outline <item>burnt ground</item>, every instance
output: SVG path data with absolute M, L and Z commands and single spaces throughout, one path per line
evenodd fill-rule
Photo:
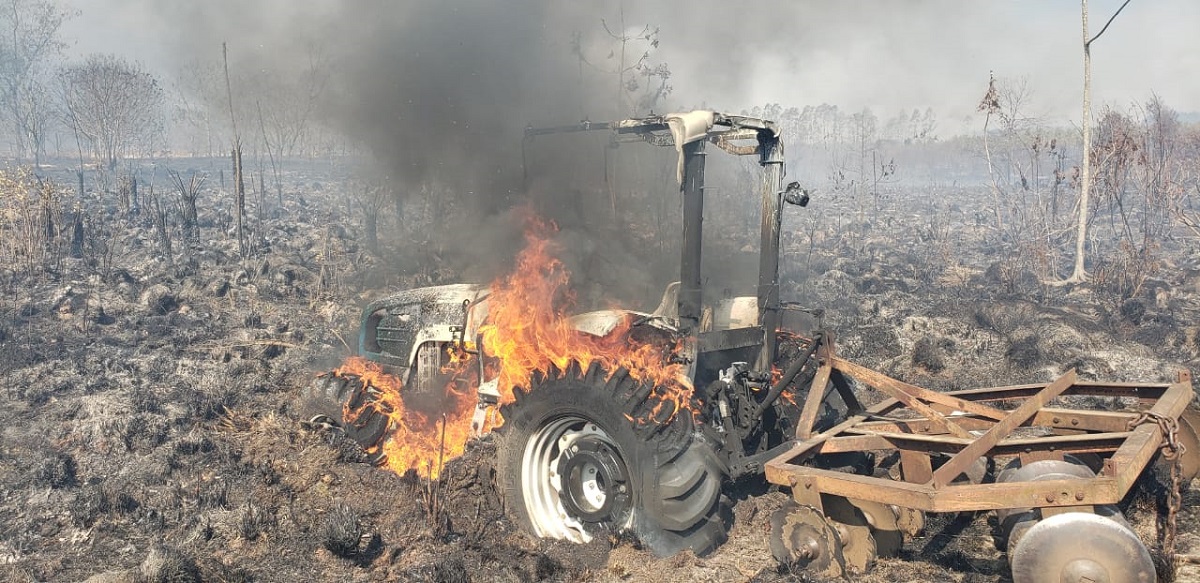
M 654 558 L 627 540 L 600 541 L 584 547 L 536 541 L 512 529 L 488 494 L 486 439 L 449 467 L 440 487 L 370 467 L 345 439 L 302 425 L 292 407 L 314 374 L 341 361 L 353 341 L 359 305 L 389 289 L 448 282 L 454 277 L 433 260 L 389 263 L 370 253 L 343 194 L 350 189 L 345 168 L 311 166 L 290 171 L 284 204 L 253 220 L 257 251 L 252 259 L 240 260 L 226 200 L 215 187 L 203 191 L 198 242 L 174 241 L 175 261 L 167 263 L 147 212 L 128 219 L 106 193 L 86 199 L 88 242 L 79 253 L 28 273 L 14 261 L 0 272 L 0 557 L 0 581 L 32 581 L 772 581 L 805 579 L 778 571 L 768 550 L 768 515 L 788 498 L 784 493 L 747 483 L 734 490 L 736 520 L 728 543 L 709 557 Z M 1200 363 L 1200 253 L 1192 241 L 1165 244 L 1162 268 L 1130 295 L 1097 284 L 1064 288 L 1042 286 L 1032 268 L 970 214 L 972 192 L 943 195 L 929 210 L 862 215 L 819 200 L 812 207 L 822 220 L 795 221 L 785 234 L 785 297 L 828 308 L 824 323 L 836 331 L 841 354 L 906 381 L 943 390 L 1051 379 L 1072 367 L 1086 379 L 1163 381 Z M 995 581 L 1007 578 L 1004 557 L 993 547 L 988 516 L 932 516 L 924 534 L 906 545 L 900 558 L 883 558 L 861 581 Z M 1200 554 L 1199 492 L 1190 492 L 1180 516 L 1179 551 Z M 1145 540 L 1155 541 L 1152 502 L 1133 501 L 1129 517 Z M 384 245 L 420 246 L 420 233 L 386 218 Z M 720 234 L 739 247 L 755 234 L 731 231 Z M 1200 581 L 1200 567 L 1188 566 L 1178 580 Z

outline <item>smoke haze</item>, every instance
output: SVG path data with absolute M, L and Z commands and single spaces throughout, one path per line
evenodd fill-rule
M 382 41 L 355 31 L 423 31 L 426 36 L 443 36 L 443 45 L 483 30 L 486 38 L 469 40 L 495 48 L 503 45 L 487 39 L 513 32 L 533 33 L 506 46 L 519 48 L 538 43 L 570 63 L 570 35 L 578 30 L 595 57 L 603 58 L 610 45 L 599 22 L 602 18 L 615 27 L 622 14 L 630 29 L 647 23 L 661 28 L 661 45 L 653 58 L 670 64 L 678 101 L 684 106 L 706 105 L 735 111 L 770 102 L 798 105 L 832 103 L 853 111 L 869 105 L 881 116 L 903 109 L 933 107 L 944 121 L 943 134 L 978 130 L 959 123 L 972 114 L 991 71 L 1005 78 L 1028 77 L 1042 113 L 1062 123 L 1078 117 L 1081 77 L 1080 3 L 1031 0 L 991 3 L 934 0 L 810 2 L 764 1 L 746 7 L 713 0 L 686 2 L 503 2 L 491 7 L 482 2 L 403 2 L 315 0 L 301 3 L 284 0 L 173 2 L 150 0 L 77 0 L 80 16 L 67 23 L 66 35 L 78 38 L 74 53 L 112 52 L 142 60 L 169 78 L 183 62 L 207 54 L 216 55 L 221 41 L 229 41 L 239 60 L 256 50 L 275 59 L 301 58 L 307 42 L 323 38 L 331 50 L 365 55 Z M 1200 38 L 1193 32 L 1200 24 L 1200 3 L 1184 0 L 1131 3 L 1093 48 L 1095 103 L 1121 106 L 1145 100 L 1152 90 L 1181 111 L 1200 111 Z M 1121 4 L 1121 0 L 1090 1 L 1092 35 Z M 413 20 L 419 15 L 451 26 L 440 30 Z M 600 114 L 573 109 L 571 118 Z
M 229 42 L 231 62 L 245 68 L 302 67 L 315 53 L 328 60 L 332 74 L 320 114 L 324 121 L 367 149 L 381 162 L 380 172 L 401 192 L 435 182 L 459 203 L 461 213 L 447 217 L 449 236 L 474 242 L 470 254 L 511 255 L 520 242 L 518 221 L 505 211 L 528 195 L 539 212 L 558 222 L 580 256 L 569 259 L 575 268 L 600 274 L 615 260 L 668 257 L 675 264 L 674 248 L 646 249 L 645 241 L 617 243 L 620 226 L 595 227 L 610 198 L 608 156 L 622 157 L 624 167 L 670 193 L 670 184 L 655 173 L 664 160 L 623 147 L 618 155 L 606 150 L 602 141 L 559 136 L 526 151 L 534 158 L 523 161 L 520 140 L 523 127 L 630 115 L 629 103 L 617 103 L 616 76 L 599 70 L 614 68 L 620 46 L 607 31 L 637 35 L 647 24 L 658 29 L 656 48 L 643 41 L 630 42 L 627 64 L 649 50 L 649 64 L 669 63 L 674 91 L 658 110 L 706 107 L 736 112 L 769 102 L 800 106 L 828 102 L 850 111 L 872 106 L 880 116 L 915 107 L 937 110 L 942 135 L 976 130 L 975 108 L 991 73 L 1010 78 L 1027 76 L 1034 93 L 1032 114 L 1063 123 L 1078 117 L 1081 74 L 1079 4 L 1023 1 L 982 4 L 947 0 L 812 2 L 762 2 L 746 5 L 706 0 L 688 2 L 588 3 L 539 0 L 385 1 L 285 0 L 177 2 L 146 0 L 99 0 L 86 5 L 64 33 L 79 35 L 78 51 L 124 52 L 171 77 L 191 59 L 219 58 L 220 42 Z M 1095 102 L 1123 106 L 1156 92 L 1181 111 L 1200 111 L 1200 77 L 1192 74 L 1200 60 L 1200 2 L 1172 0 L 1132 4 L 1093 48 Z M 669 277 L 658 265 L 620 272 L 608 285 L 651 289 Z M 1092 35 L 1101 28 L 1120 0 L 1091 1 Z M 477 266 L 490 263 L 464 259 L 460 270 L 481 277 L 493 276 Z M 677 215 L 674 203 L 665 205 L 664 218 Z M 590 64 L 580 63 L 575 45 Z

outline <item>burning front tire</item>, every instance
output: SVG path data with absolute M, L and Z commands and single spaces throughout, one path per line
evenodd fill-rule
M 596 363 L 584 372 L 574 362 L 563 374 L 553 370 L 547 378 L 534 378 L 528 395 L 518 391 L 516 401 L 501 408 L 504 424 L 497 431 L 499 488 L 510 517 L 532 535 L 583 543 L 606 533 L 629 532 L 638 537 L 646 547 L 662 557 L 688 548 L 702 556 L 725 541 L 729 520 L 728 500 L 722 496 L 721 487 L 727 472 L 710 442 L 695 430 L 690 414 L 682 412 L 663 423 L 644 422 L 655 402 L 649 398 L 653 388 L 632 379 L 624 369 L 609 377 Z
M 365 450 L 379 445 L 386 437 L 389 421 L 387 416 L 364 404 L 374 399 L 370 385 L 357 376 L 346 376 L 330 373 L 318 377 L 312 382 L 301 399 L 300 412 L 304 419 L 310 423 L 328 425 L 338 428 Z M 346 410 L 360 412 L 359 417 L 352 421 L 345 419 Z M 372 459 L 372 464 L 378 460 Z

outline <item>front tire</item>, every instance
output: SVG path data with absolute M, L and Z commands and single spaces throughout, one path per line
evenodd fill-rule
M 365 450 L 374 450 L 378 452 L 390 428 L 390 419 L 370 405 L 377 398 L 372 393 L 373 388 L 359 376 L 330 373 L 318 376 L 301 396 L 297 410 L 302 419 L 312 424 L 335 427 Z M 367 458 L 371 463 L 376 464 L 383 462 L 382 454 L 377 453 Z M 346 418 L 346 411 L 357 411 L 357 417 L 352 420 Z
M 656 400 L 651 397 L 653 387 L 632 379 L 624 369 L 609 375 L 595 363 L 585 371 L 574 362 L 567 370 L 533 378 L 529 392 L 516 391 L 517 401 L 501 408 L 504 424 L 495 432 L 498 443 L 498 483 L 509 517 L 534 536 L 584 543 L 607 533 L 631 533 L 656 555 L 667 556 L 688 548 L 700 556 L 711 551 L 725 541 L 730 518 L 729 503 L 720 490 L 728 472 L 709 441 L 696 431 L 690 414 L 684 410 L 662 423 L 650 421 Z

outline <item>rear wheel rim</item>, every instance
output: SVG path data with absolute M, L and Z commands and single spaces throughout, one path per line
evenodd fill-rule
M 632 500 L 627 465 L 615 441 L 607 432 L 588 419 L 574 414 L 549 420 L 530 436 L 522 455 L 521 474 L 522 494 L 533 530 L 538 537 L 562 539 L 578 543 L 588 543 L 597 529 L 608 526 L 620 528 L 628 525 L 631 516 Z

